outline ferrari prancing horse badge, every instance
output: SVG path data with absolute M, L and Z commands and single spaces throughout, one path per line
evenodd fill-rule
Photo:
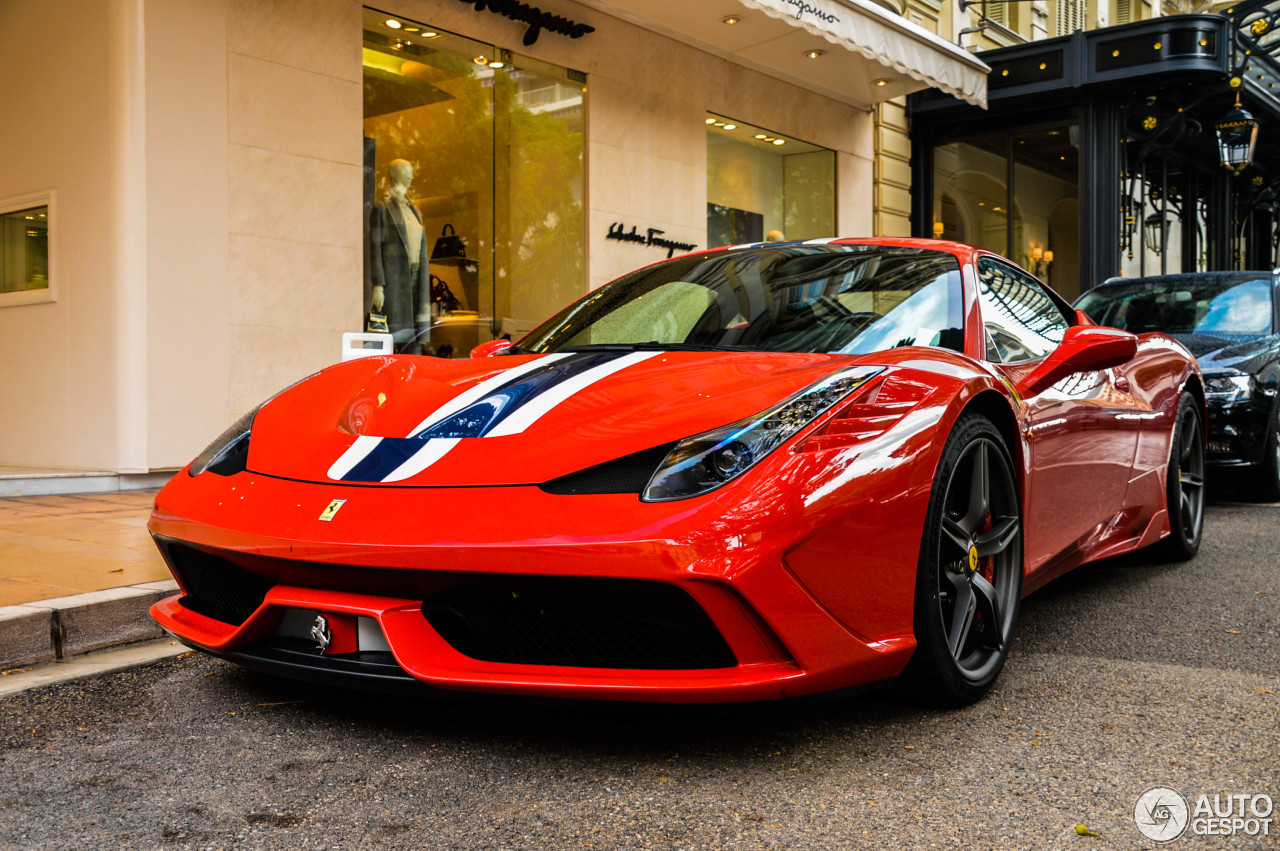
M 347 501 L 343 499 L 336 499 L 331 501 L 319 517 L 319 521 L 331 521 L 345 503 Z

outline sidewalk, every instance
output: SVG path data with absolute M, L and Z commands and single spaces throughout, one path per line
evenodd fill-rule
M 0 498 L 0 670 L 63 659 L 102 648 L 157 637 L 163 634 L 146 613 L 151 603 L 177 589 L 145 528 L 156 490 Z

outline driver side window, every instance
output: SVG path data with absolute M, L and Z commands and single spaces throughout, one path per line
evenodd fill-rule
M 1071 322 L 1038 280 L 1020 270 L 987 256 L 979 257 L 977 266 L 979 282 L 978 293 L 985 331 L 986 357 L 989 361 L 1009 364 L 1025 362 L 1046 356 L 1059 344 Z

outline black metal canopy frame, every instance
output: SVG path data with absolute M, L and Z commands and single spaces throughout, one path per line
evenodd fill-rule
M 1135 213 L 1142 208 L 1140 183 L 1144 182 L 1145 166 L 1159 155 L 1184 147 L 1191 138 L 1204 136 L 1198 146 L 1207 156 L 1214 128 L 1205 126 L 1208 120 L 1227 111 L 1233 97 L 1239 110 L 1242 93 L 1250 106 L 1262 113 L 1271 133 L 1280 130 L 1280 0 L 1251 0 L 1230 7 L 1224 14 L 1229 23 L 1224 86 L 1219 83 L 1206 83 L 1155 95 L 1140 95 L 1122 107 L 1124 142 L 1132 151 L 1121 174 L 1121 248 L 1132 260 L 1136 235 L 1148 224 Z M 1231 229 L 1233 241 L 1238 241 L 1252 211 L 1272 205 L 1280 193 L 1280 146 L 1262 148 L 1247 167 L 1236 170 L 1240 178 L 1231 192 L 1236 201 Z M 1177 186 L 1158 186 L 1146 181 L 1146 199 L 1161 206 L 1160 219 L 1165 219 L 1167 210 L 1180 217 L 1184 201 Z

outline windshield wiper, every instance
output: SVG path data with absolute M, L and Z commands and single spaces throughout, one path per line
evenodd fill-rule
M 739 352 L 746 351 L 746 347 L 726 345 L 676 343 L 663 343 L 656 341 L 645 341 L 647 342 L 586 344 L 563 347 L 555 350 L 559 352 L 615 352 L 650 351 L 732 351 Z

